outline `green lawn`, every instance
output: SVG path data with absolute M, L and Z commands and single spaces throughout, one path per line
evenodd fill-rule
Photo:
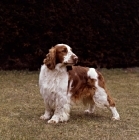
M 126 70 L 120 69 L 113 69 L 109 70 L 105 69 L 100 69 L 105 78 L 107 87 L 114 99 L 116 103 L 117 109 L 120 115 L 121 119 L 120 121 L 111 121 L 111 114 L 108 110 L 97 108 L 93 115 L 85 115 L 83 111 L 87 108 L 80 104 L 72 107 L 70 120 L 66 123 L 52 124 L 47 124 L 47 122 L 39 119 L 39 118 L 44 112 L 44 105 L 42 97 L 39 93 L 38 80 L 39 72 L 17 71 L 0 71 L 0 140 L 139 140 L 139 72 L 135 69 L 130 69 Z

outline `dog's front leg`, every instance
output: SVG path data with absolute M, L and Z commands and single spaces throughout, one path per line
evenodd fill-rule
M 70 105 L 71 104 L 67 103 L 61 106 L 57 106 L 54 112 L 54 114 L 50 120 L 48 120 L 48 123 L 52 123 L 67 122 L 69 119 L 70 114 L 69 116 L 70 110 Z

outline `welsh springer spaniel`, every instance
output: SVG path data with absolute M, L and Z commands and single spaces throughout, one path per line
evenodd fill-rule
M 44 120 L 48 120 L 48 123 L 52 123 L 65 122 L 69 120 L 70 108 L 72 103 L 77 101 L 80 100 L 85 104 L 89 105 L 89 109 L 84 111 L 87 113 L 94 113 L 95 107 L 95 106 L 102 107 L 106 107 L 110 109 L 112 113 L 112 119 L 115 120 L 119 120 L 120 118 L 116 108 L 113 100 L 108 93 L 105 87 L 105 84 L 104 79 L 100 72 L 99 72 L 93 68 L 84 67 L 78 66 L 72 66 L 77 63 L 78 59 L 78 57 L 73 53 L 71 48 L 68 45 L 64 44 L 58 44 L 50 49 L 48 54 L 46 55 L 46 59 L 44 59 L 44 66 L 43 64 L 40 71 L 39 80 L 40 92 L 44 100 L 45 108 L 45 113 L 40 118 Z

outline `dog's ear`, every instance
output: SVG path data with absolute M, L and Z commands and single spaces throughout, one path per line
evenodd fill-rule
M 55 68 L 56 62 L 56 50 L 53 46 L 49 51 L 49 52 L 46 56 L 46 57 L 43 62 L 44 62 L 45 66 L 46 64 L 47 66 L 50 70 L 53 70 Z

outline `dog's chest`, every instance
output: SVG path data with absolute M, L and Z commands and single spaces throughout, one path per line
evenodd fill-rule
M 46 72 L 43 84 L 44 89 L 48 91 L 46 92 L 56 92 L 54 93 L 61 92 L 65 92 L 65 93 L 67 92 L 68 82 L 68 73 L 65 71 L 63 72 L 55 70 L 53 71 L 47 71 L 47 74 Z

